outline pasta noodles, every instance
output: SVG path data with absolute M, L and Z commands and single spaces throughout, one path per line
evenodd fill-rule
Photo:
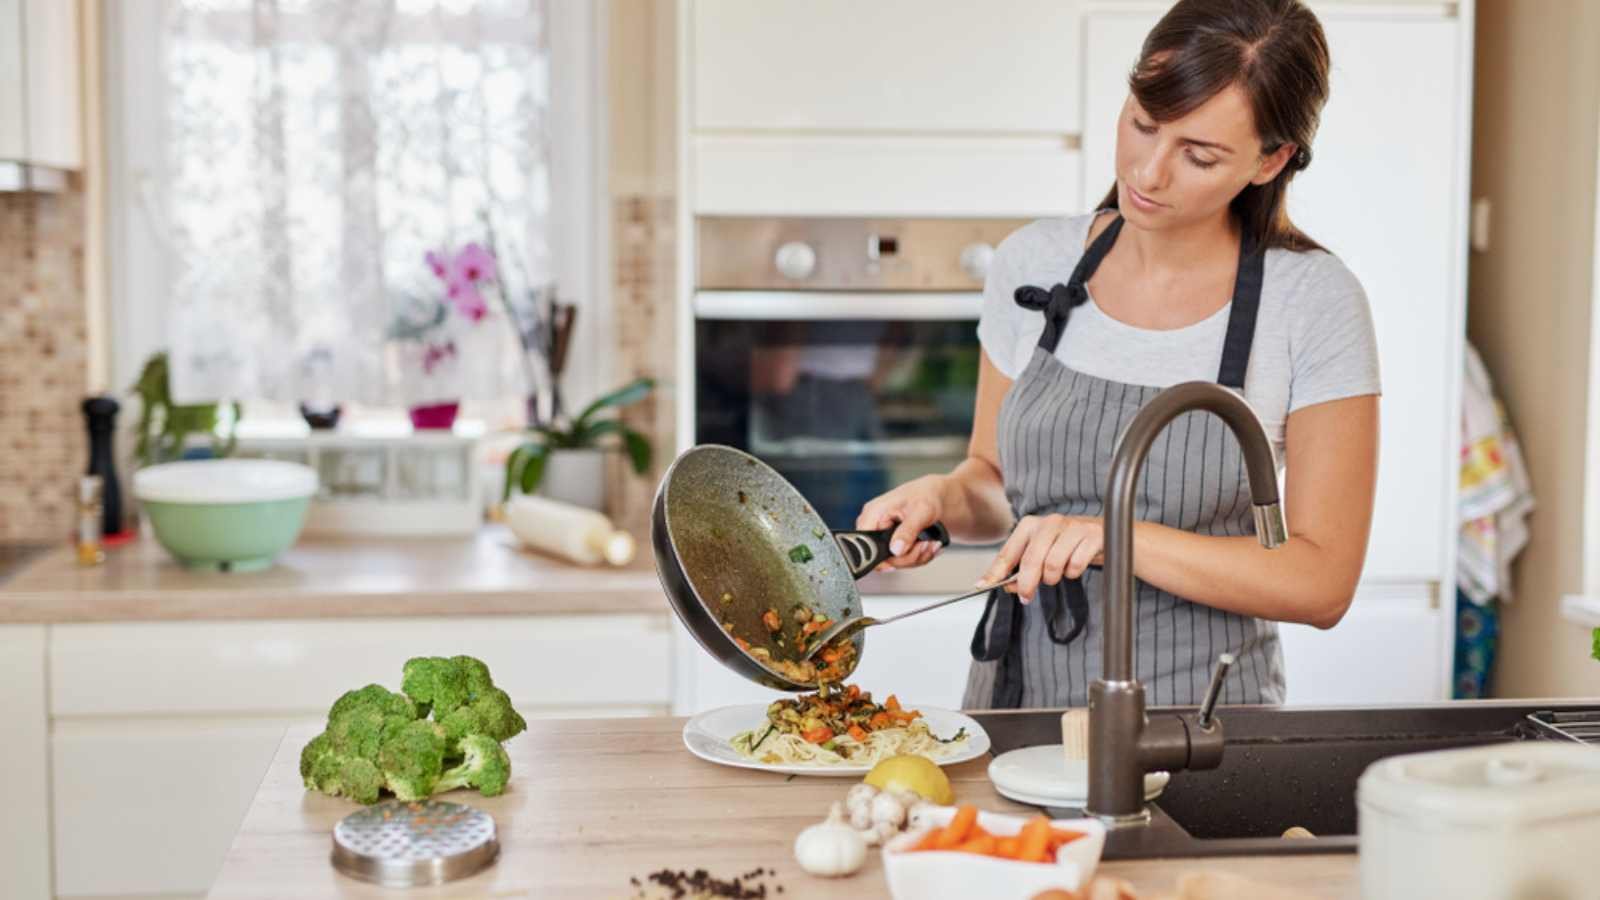
M 831 766 L 846 765 L 869 765 L 887 757 L 902 754 L 916 754 L 935 760 L 953 754 L 967 739 L 964 729 L 949 737 L 934 735 L 918 711 L 903 709 L 893 694 L 881 705 L 873 702 L 871 696 L 854 685 L 777 701 L 768 706 L 766 723 L 730 738 L 731 747 L 742 756 L 770 764 Z

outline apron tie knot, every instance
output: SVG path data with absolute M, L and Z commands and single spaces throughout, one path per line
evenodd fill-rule
M 1014 292 L 1014 300 L 1020 307 L 1044 312 L 1045 329 L 1040 342 L 1041 346 L 1048 346 L 1053 349 L 1074 308 L 1087 300 L 1087 292 L 1081 283 L 1074 281 L 1066 284 L 1058 283 L 1047 290 L 1036 286 L 1026 285 L 1018 287 Z

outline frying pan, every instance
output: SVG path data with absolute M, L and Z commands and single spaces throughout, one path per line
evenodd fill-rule
M 837 621 L 862 614 L 862 604 L 855 581 L 892 555 L 888 545 L 894 529 L 875 531 L 830 531 L 801 494 L 780 474 L 755 457 L 731 447 L 706 443 L 683 452 L 666 471 L 653 502 L 651 537 L 659 579 L 677 615 L 699 644 L 718 661 L 747 679 L 778 690 L 811 692 L 818 685 L 791 679 L 765 667 L 752 652 L 764 647 L 774 660 L 801 660 L 795 641 L 800 626 L 793 616 L 801 606 Z M 938 523 L 921 532 L 919 539 L 950 543 L 947 531 Z M 776 611 L 784 627 L 774 636 L 761 621 L 769 608 Z M 865 635 L 857 632 L 852 670 L 862 657 Z M 751 650 L 741 648 L 734 637 L 745 639 Z

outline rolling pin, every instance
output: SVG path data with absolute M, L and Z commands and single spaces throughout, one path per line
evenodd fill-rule
M 526 546 L 584 565 L 610 564 L 616 566 L 625 565 L 633 559 L 636 547 L 633 536 L 616 528 L 606 516 L 596 511 L 535 495 L 518 495 L 505 505 L 505 519 L 513 534 Z

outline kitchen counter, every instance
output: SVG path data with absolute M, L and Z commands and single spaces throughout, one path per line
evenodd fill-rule
M 682 719 L 659 717 L 646 719 L 537 720 L 507 745 L 514 765 L 511 791 L 492 800 L 469 792 L 448 796 L 489 811 L 499 823 L 501 858 L 484 873 L 425 892 L 430 898 L 537 897 L 614 898 L 642 896 L 630 878 L 646 883 L 643 897 L 671 896 L 646 881 L 652 871 L 702 869 L 728 880 L 760 868 L 777 872 L 750 882 L 767 884 L 769 898 L 883 898 L 889 895 L 875 850 L 862 871 L 849 879 L 819 879 L 804 875 L 791 858 L 792 841 L 800 829 L 823 818 L 830 803 L 842 797 L 852 779 L 792 778 L 710 764 L 688 754 L 681 742 Z M 334 823 L 357 807 L 346 801 L 304 791 L 298 772 L 298 752 L 318 728 L 310 725 L 289 729 L 241 825 L 209 895 L 213 898 L 393 898 L 400 893 L 353 880 L 334 872 L 328 860 Z M 1181 872 L 1221 871 L 1297 889 L 1311 897 L 1356 898 L 1359 894 L 1355 855 L 1125 861 L 1103 863 L 1099 871 L 1130 880 L 1141 891 L 1172 890 Z M 997 795 L 986 777 L 986 758 L 948 768 L 959 801 L 998 811 L 1030 811 Z
M 81 568 L 71 547 L 62 545 L 47 552 L 0 585 L 0 624 L 40 624 L 168 620 L 281 619 L 665 612 L 667 608 L 647 542 L 641 539 L 640 554 L 628 568 L 584 567 L 519 547 L 506 527 L 490 524 L 473 537 L 449 539 L 398 539 L 300 540 L 265 571 L 249 573 L 193 572 L 177 564 L 148 534 L 108 551 L 103 565 Z M 992 557 L 992 552 L 964 550 L 947 553 L 920 570 L 872 574 L 860 582 L 863 593 L 948 595 L 968 586 Z

